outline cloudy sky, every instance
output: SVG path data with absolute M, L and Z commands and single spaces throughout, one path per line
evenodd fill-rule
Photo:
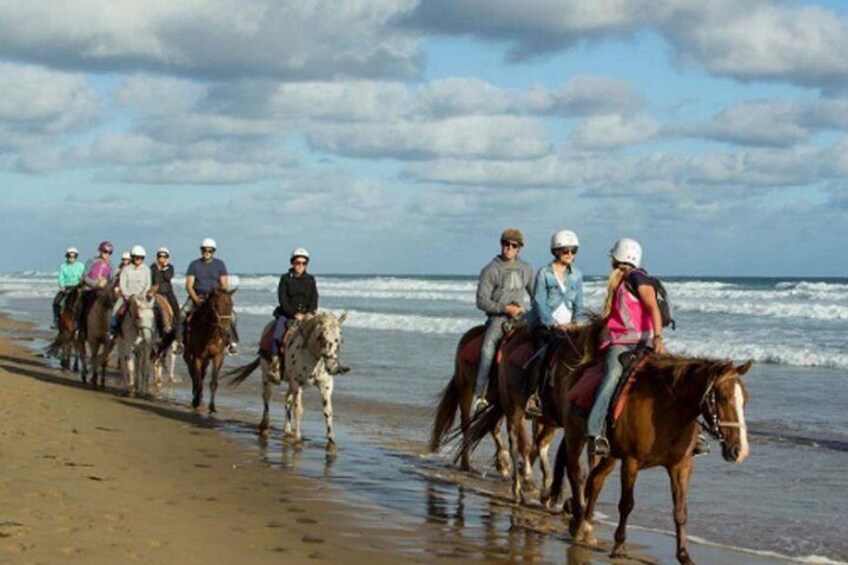
M 90 253 L 102 238 L 112 239 L 119 247 L 168 245 L 179 269 L 195 256 L 201 237 L 213 236 L 232 271 L 275 272 L 285 268 L 290 248 L 306 245 L 313 253 L 312 270 L 319 273 L 474 273 L 498 251 L 498 235 L 505 226 L 519 226 L 528 237 L 524 256 L 537 267 L 549 259 L 548 240 L 555 229 L 574 228 L 582 240 L 578 263 L 588 274 L 606 273 L 606 252 L 616 238 L 627 235 L 643 242 L 647 267 L 660 274 L 847 276 L 848 263 L 848 7 L 840 1 L 710 0 L 183 0 L 46 2 L 0 0 L 0 270 L 55 269 L 68 244 Z

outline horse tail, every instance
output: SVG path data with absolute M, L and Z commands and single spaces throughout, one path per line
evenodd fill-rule
M 565 469 L 568 456 L 568 450 L 567 437 L 563 436 L 557 451 L 554 467 L 554 475 L 550 490 L 550 499 L 552 504 L 557 504 L 562 496 L 562 489 L 564 481 Z
M 240 384 L 244 381 L 260 366 L 261 359 L 258 355 L 254 361 L 246 365 L 232 369 L 225 374 L 225 378 L 230 378 L 229 386 L 236 386 Z
M 429 445 L 429 450 L 434 453 L 438 450 L 444 439 L 453 425 L 459 404 L 459 392 L 455 374 L 442 391 L 438 406 L 435 412 L 435 417 L 432 428 Z
M 492 433 L 499 424 L 504 415 L 503 409 L 499 403 L 493 403 L 477 414 L 472 420 L 466 429 L 460 431 L 463 437 L 454 459 L 454 464 L 457 464 L 462 457 L 470 454 L 488 434 Z
M 62 332 L 60 331 L 54 339 L 45 349 L 45 355 L 52 357 L 57 357 L 62 354 L 62 349 L 68 340 Z

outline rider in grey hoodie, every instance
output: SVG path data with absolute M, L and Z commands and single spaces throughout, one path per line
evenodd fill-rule
M 525 313 L 525 295 L 532 297 L 534 288 L 532 266 L 517 257 L 524 242 L 523 234 L 517 229 L 509 228 L 501 234 L 501 254 L 495 257 L 481 272 L 478 283 L 476 302 L 478 308 L 487 314 L 486 331 L 484 336 L 476 383 L 474 409 L 479 410 L 485 407 L 487 403 L 483 398 L 496 349 L 500 340 L 504 334 L 503 326 L 505 322 L 522 318 Z

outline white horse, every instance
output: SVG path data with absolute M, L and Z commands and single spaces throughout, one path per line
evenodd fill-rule
M 332 391 L 334 386 L 333 375 L 339 373 L 339 351 L 343 339 L 341 327 L 347 316 L 344 312 L 338 319 L 331 312 L 321 312 L 313 316 L 294 323 L 285 345 L 283 378 L 288 382 L 288 388 L 285 399 L 286 415 L 284 430 L 285 436 L 297 443 L 302 442 L 301 421 L 303 410 L 302 387 L 313 384 L 318 388 L 322 398 L 323 410 L 327 430 L 328 450 L 335 449 L 335 435 L 333 425 Z M 267 436 L 269 425 L 269 405 L 273 386 L 281 383 L 279 356 L 270 361 L 258 356 L 252 363 L 229 372 L 234 385 L 243 381 L 257 368 L 261 368 L 263 379 L 263 392 L 264 412 L 259 428 L 262 435 Z
M 128 310 L 121 324 L 121 335 L 117 341 L 118 348 L 119 362 L 124 374 L 124 388 L 130 394 L 136 394 L 142 396 L 148 394 L 152 365 L 151 358 L 154 344 L 157 338 L 153 300 L 140 295 L 135 295 L 130 299 Z

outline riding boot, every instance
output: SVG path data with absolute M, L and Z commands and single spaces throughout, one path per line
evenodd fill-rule
M 110 316 L 109 333 L 109 339 L 114 340 L 117 335 L 118 331 L 118 316 Z
M 539 373 L 543 370 L 540 362 L 535 362 L 528 372 L 528 382 L 530 394 L 526 403 L 525 410 L 525 418 L 537 418 L 543 415 L 542 401 L 540 396 L 539 377 Z

